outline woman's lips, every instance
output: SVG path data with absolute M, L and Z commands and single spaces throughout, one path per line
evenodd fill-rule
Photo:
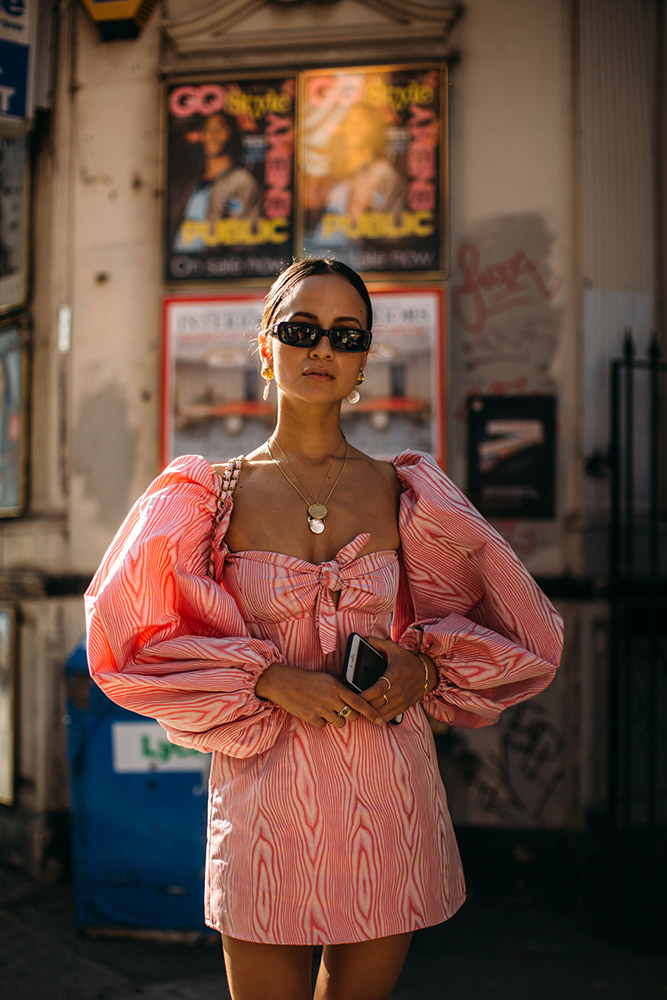
M 333 374 L 327 370 L 306 369 L 303 374 L 307 377 L 317 381 L 328 381 L 333 379 Z

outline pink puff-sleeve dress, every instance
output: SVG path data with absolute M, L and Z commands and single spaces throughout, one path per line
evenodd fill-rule
M 426 712 L 453 725 L 476 727 L 494 723 L 503 709 L 541 691 L 553 678 L 562 648 L 562 621 L 507 545 L 427 455 L 407 451 L 392 461 L 403 488 L 398 516 L 402 550 L 361 552 L 373 541 L 365 532 L 350 540 L 331 560 L 317 565 L 279 552 L 229 552 L 224 537 L 234 504 L 231 488 L 219 503 L 221 479 L 202 457 L 178 458 L 153 482 L 122 525 L 86 593 L 90 673 L 111 699 L 136 712 L 157 718 L 175 743 L 213 753 L 210 778 L 206 888 L 206 922 L 226 934 L 254 942 L 304 945 L 361 941 L 433 925 L 450 917 L 465 899 L 464 880 Z M 340 675 L 346 639 L 351 631 L 394 641 L 429 654 L 438 669 L 438 684 L 421 705 L 411 706 L 399 726 L 377 727 L 362 717 L 342 728 L 310 726 L 253 693 L 259 675 L 273 661 Z M 206 574 L 213 551 L 213 578 Z

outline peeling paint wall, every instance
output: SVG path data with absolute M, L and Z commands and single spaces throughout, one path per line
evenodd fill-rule
M 72 567 L 91 572 L 136 497 L 158 470 L 158 427 L 160 400 L 160 254 L 161 250 L 160 145 L 160 92 L 157 71 L 159 44 L 159 17 L 154 13 L 136 41 L 102 43 L 82 10 L 76 23 L 77 39 L 73 74 L 78 86 L 71 99 L 74 187 L 72 221 L 73 268 L 69 454 L 71 482 Z
M 133 468 L 138 446 L 139 431 L 129 425 L 128 401 L 120 386 L 110 384 L 79 399 L 71 434 L 72 470 L 73 477 L 77 477 L 82 499 L 97 508 L 96 523 L 104 530 L 114 534 L 127 512 L 128 496 L 133 483 Z

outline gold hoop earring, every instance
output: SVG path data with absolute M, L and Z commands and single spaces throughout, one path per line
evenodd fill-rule
M 274 373 L 273 369 L 269 363 L 265 361 L 262 366 L 260 374 L 266 383 L 263 393 L 263 400 L 266 401 L 269 395 L 270 384 L 274 377 Z

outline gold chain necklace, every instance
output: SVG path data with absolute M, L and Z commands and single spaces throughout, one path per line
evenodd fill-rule
M 318 502 L 327 481 L 331 477 L 330 473 L 334 463 L 338 457 L 338 448 L 331 460 L 327 469 L 318 494 L 318 501 L 314 500 L 312 493 L 297 474 L 295 469 L 292 469 L 294 476 L 297 481 L 309 495 L 313 503 Z M 291 464 L 286 454 L 278 442 L 274 437 L 273 442 L 278 448 L 287 465 L 292 468 Z M 342 437 L 342 442 L 347 444 L 346 440 Z
M 270 441 L 267 441 L 267 450 L 272 461 L 278 468 L 282 475 L 307 505 L 308 525 L 311 532 L 318 534 L 323 532 L 325 528 L 324 520 L 328 513 L 327 505 L 341 477 L 347 463 L 349 447 L 349 443 L 345 439 L 345 453 L 341 467 L 335 480 L 324 501 L 316 500 L 312 497 L 312 494 L 302 482 L 302 484 L 310 496 L 310 501 L 290 478 L 272 453 Z M 288 457 L 275 439 L 273 440 L 279 449 L 287 464 L 291 467 Z M 325 483 L 331 467 L 337 456 L 335 454 L 324 479 Z M 297 480 L 299 475 L 293 470 Z

